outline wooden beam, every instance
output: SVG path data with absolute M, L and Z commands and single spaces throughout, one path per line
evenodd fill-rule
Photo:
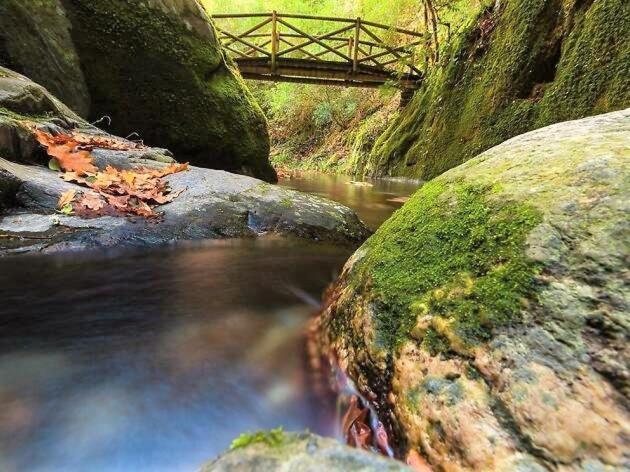
M 341 28 L 338 30 L 322 35 L 315 37 L 305 32 L 281 19 L 278 19 L 278 22 L 309 39 L 307 41 L 297 45 L 293 48 L 282 51 L 281 55 L 285 55 L 296 50 L 306 47 L 314 43 L 341 57 L 347 61 L 351 61 L 350 57 L 347 56 L 334 49 L 330 46 L 324 43 L 322 40 L 334 35 L 339 34 L 354 28 L 352 25 Z
M 262 22 L 237 36 L 240 38 L 251 37 L 250 34 L 260 29 L 270 23 L 272 20 L 271 18 L 267 18 Z M 226 44 L 229 45 L 233 44 L 237 40 L 232 39 Z
M 316 61 L 319 61 L 319 55 L 315 55 L 305 50 L 300 51 L 302 52 L 308 56 L 312 59 Z M 279 37 L 280 41 L 292 47 L 296 45 L 284 38 L 284 35 L 283 35 Z M 328 53 L 327 51 L 324 53 Z
M 218 27 L 216 27 L 218 31 L 230 37 L 231 38 L 236 40 L 235 42 L 241 43 L 265 55 L 269 56 L 270 54 L 266 51 L 265 50 L 260 48 L 256 45 L 242 38 L 239 38 L 235 35 Z
M 382 43 L 389 52 L 394 56 L 400 59 L 404 59 L 401 55 L 388 46 L 386 46 L 386 43 L 378 36 L 365 27 L 362 27 L 362 30 L 367 34 L 373 39 L 378 42 Z M 415 72 L 420 75 L 422 74 L 415 66 L 411 65 L 410 68 Z
M 378 59 L 379 58 L 390 54 L 394 56 L 394 51 L 398 52 L 399 51 L 403 51 L 407 48 L 414 47 L 419 45 L 423 43 L 423 41 L 417 41 L 401 46 L 396 47 L 392 49 L 386 48 L 387 50 L 382 52 L 371 55 L 364 58 L 363 57 L 363 61 L 374 59 Z M 412 53 L 406 53 L 409 55 Z

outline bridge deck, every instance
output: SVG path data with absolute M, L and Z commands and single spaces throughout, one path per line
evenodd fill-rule
M 416 67 L 417 59 L 426 53 L 424 36 L 416 32 L 357 19 L 288 15 L 274 12 L 267 14 L 214 15 L 215 21 L 231 23 L 217 25 L 224 46 L 232 55 L 245 79 L 292 82 L 357 87 L 378 87 L 390 82 L 405 90 L 414 90 L 420 86 L 424 74 Z M 245 30 L 239 33 L 236 29 Z
M 394 83 L 404 88 L 415 89 L 419 87 L 421 77 L 417 75 L 408 75 L 400 76 L 390 71 L 371 66 L 360 65 L 355 72 L 347 63 L 332 61 L 313 61 L 305 59 L 279 59 L 276 64 L 276 71 L 272 72 L 270 59 L 264 57 L 260 58 L 239 58 L 235 60 L 244 78 L 254 80 L 261 80 L 279 82 L 291 82 L 354 87 L 377 88 L 389 82 Z

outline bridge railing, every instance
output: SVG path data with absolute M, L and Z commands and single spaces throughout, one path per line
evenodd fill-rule
M 358 18 L 354 19 L 278 13 L 274 11 L 270 13 L 213 14 L 224 47 L 233 54 L 236 59 L 245 59 L 268 58 L 273 74 L 282 59 L 303 59 L 314 62 L 328 62 L 345 63 L 355 74 L 364 67 L 368 67 L 395 72 L 407 76 L 422 77 L 422 72 L 417 66 L 427 55 L 425 35 L 411 30 L 376 23 Z M 245 25 L 245 31 L 235 31 Z

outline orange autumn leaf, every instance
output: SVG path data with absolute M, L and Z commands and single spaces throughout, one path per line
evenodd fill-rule
M 62 134 L 55 136 L 37 129 L 35 133 L 36 138 L 41 145 L 47 148 L 47 152 L 50 157 L 55 159 L 63 171 L 74 172 L 80 175 L 96 172 L 98 169 L 94 166 L 93 161 L 89 152 L 78 149 L 79 144 L 68 135 Z
M 433 472 L 433 468 L 429 464 L 416 450 L 412 449 L 408 452 L 406 459 L 406 464 L 410 466 L 410 468 L 416 472 Z
M 58 163 L 58 167 L 64 171 L 61 176 L 65 181 L 78 183 L 96 191 L 98 193 L 83 193 L 78 199 L 75 193 L 62 196 L 59 204 L 63 203 L 62 210 L 68 214 L 75 212 L 78 216 L 87 217 L 122 214 L 135 215 L 150 218 L 160 217 L 154 208 L 172 201 L 184 191 L 173 192 L 167 182 L 161 181 L 163 177 L 189 169 L 187 164 L 175 164 L 156 169 L 145 168 L 127 169 L 119 169 L 109 166 L 102 172 L 94 165 L 90 151 L 95 148 L 121 150 L 137 149 L 145 147 L 120 138 L 94 135 L 72 131 L 67 134 L 53 135 L 38 129 L 34 123 L 25 123 L 33 131 L 39 143 L 46 147 L 48 155 Z

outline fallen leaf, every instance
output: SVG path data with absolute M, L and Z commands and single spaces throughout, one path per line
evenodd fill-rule
M 69 135 L 61 134 L 55 136 L 40 130 L 36 130 L 35 133 L 36 138 L 40 144 L 47 148 L 47 154 L 56 160 L 59 167 L 65 171 L 71 172 L 75 172 L 80 175 L 96 172 L 98 169 L 94 166 L 93 161 L 89 152 L 78 150 L 78 143 L 72 139 Z
M 433 468 L 429 464 L 415 449 L 411 449 L 408 453 L 406 459 L 406 464 L 410 466 L 415 472 L 433 472 Z
M 98 211 L 102 209 L 105 205 L 105 201 L 97 194 L 93 193 L 84 193 L 80 199 L 78 200 L 77 204 L 94 211 Z
M 74 189 L 70 189 L 62 194 L 59 199 L 57 206 L 57 208 L 61 210 L 62 209 L 68 205 L 71 204 L 74 199 L 76 195 L 76 190 Z

